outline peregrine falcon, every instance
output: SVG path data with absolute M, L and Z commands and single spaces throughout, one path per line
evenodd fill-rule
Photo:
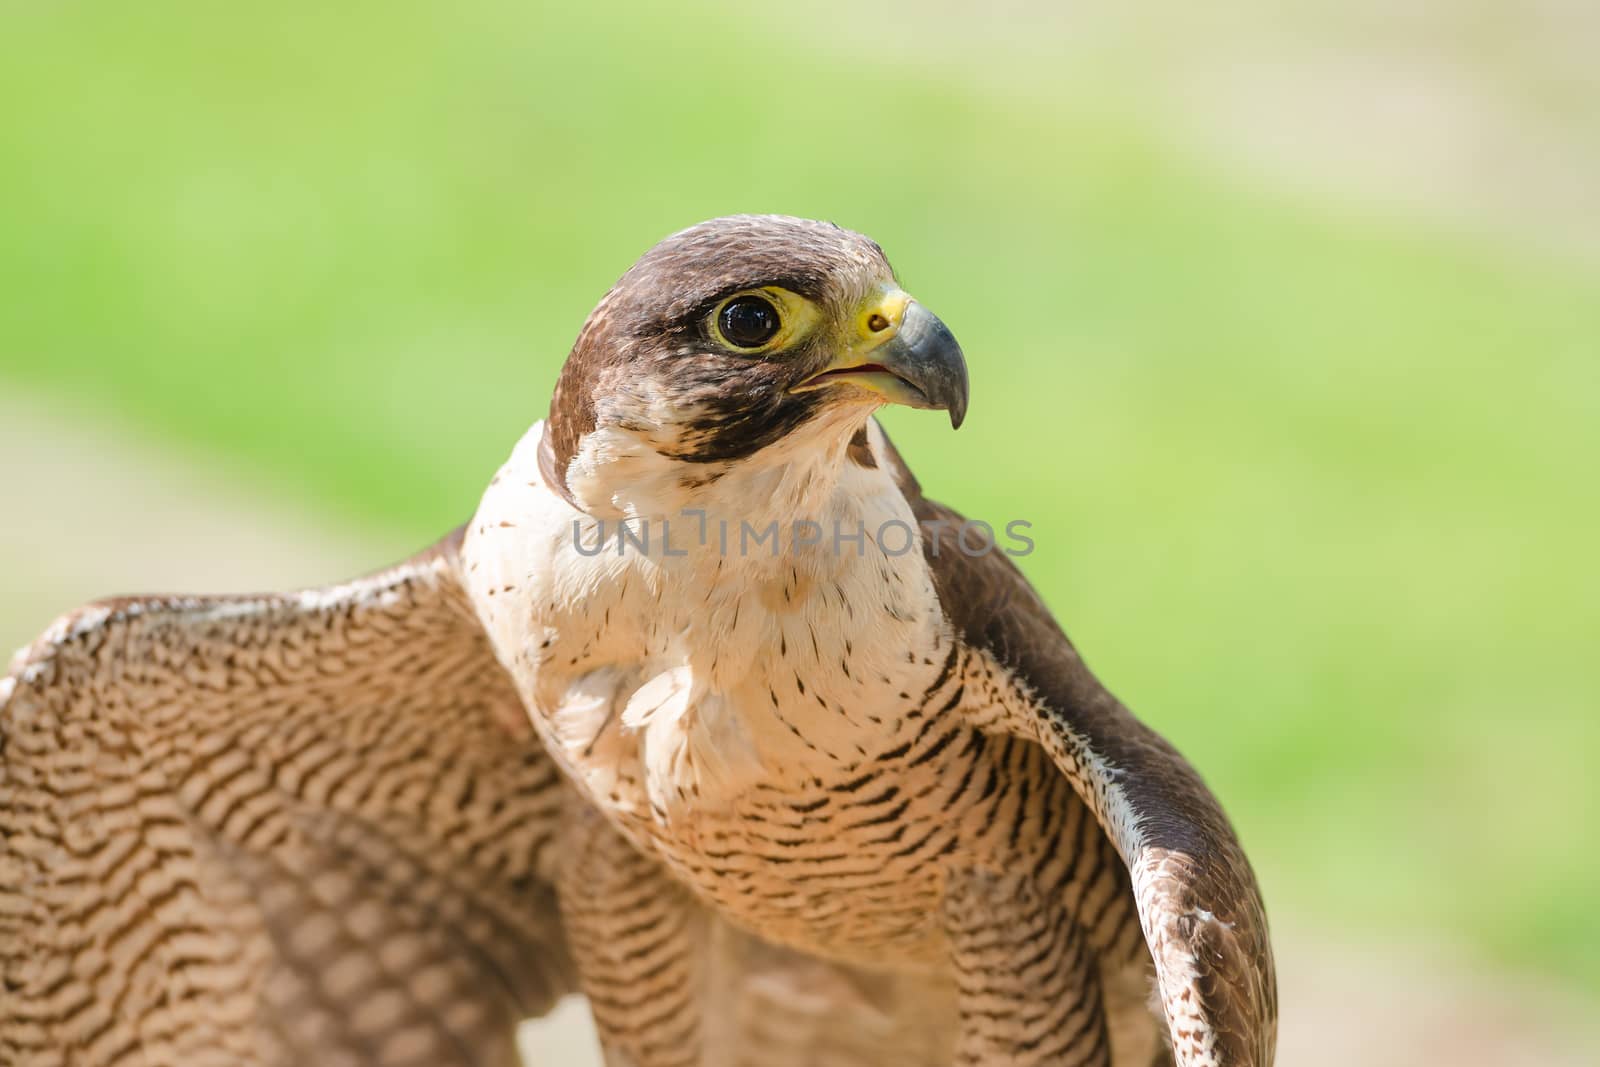
M 979 1064 L 1264 1067 L 1272 1062 L 1278 1009 L 1264 908 L 1250 866 L 1219 804 L 1184 757 L 1126 710 L 1091 673 L 992 531 L 927 498 L 873 415 L 885 403 L 944 410 L 958 427 L 969 403 L 964 355 L 944 323 L 904 292 L 875 242 L 825 222 L 735 215 L 670 235 L 628 270 L 589 316 L 562 370 L 548 414 L 520 440 L 465 528 L 400 566 L 333 588 L 258 597 L 145 597 L 95 603 L 63 618 L 20 655 L 0 689 L 0 1059 L 9 1064 L 514 1064 L 513 1024 L 575 990 L 587 995 L 609 1064 Z

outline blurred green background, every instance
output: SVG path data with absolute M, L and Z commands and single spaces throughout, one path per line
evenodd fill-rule
M 963 430 L 898 410 L 885 419 L 931 493 L 978 517 L 1032 520 L 1039 549 L 1024 564 L 1103 678 L 1199 764 L 1236 819 L 1279 920 L 1374 938 L 1459 945 L 1484 966 L 1543 972 L 1600 995 L 1597 830 L 1600 386 L 1600 117 L 1600 22 L 1579 5 L 1239 5 L 1201 17 L 1180 4 L 1002 5 L 981 16 L 955 5 L 534 5 L 475 0 L 449 4 L 0 3 L 0 390 L 138 428 L 389 544 L 426 541 L 465 518 L 499 460 L 545 407 L 556 372 L 589 307 L 631 260 L 663 234 L 715 214 L 768 210 L 831 219 L 879 239 L 910 289 L 954 327 L 973 365 L 973 413 Z M 37 439 L 0 458 L 8 468 L 47 461 L 56 442 Z M 48 619 L 4 620 L 18 639 Z

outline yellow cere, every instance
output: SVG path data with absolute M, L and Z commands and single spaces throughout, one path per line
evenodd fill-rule
M 859 351 L 874 347 L 894 336 L 902 322 L 907 308 L 912 301 L 910 295 L 896 287 L 875 294 L 864 303 L 856 318 L 857 337 L 861 343 Z M 875 316 L 879 316 L 888 323 L 888 328 L 883 328 L 873 321 Z

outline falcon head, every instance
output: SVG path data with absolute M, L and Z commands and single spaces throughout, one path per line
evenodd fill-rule
M 552 402 L 540 459 L 546 479 L 573 503 L 610 493 L 593 482 L 643 476 L 641 461 L 648 456 L 654 471 L 670 463 L 684 485 L 710 481 L 759 455 L 790 461 L 797 450 L 841 450 L 876 408 L 889 403 L 947 410 L 953 426 L 960 426 L 968 403 L 968 375 L 960 347 L 944 324 L 901 289 L 880 247 L 870 239 L 832 224 L 781 216 L 731 216 L 699 224 L 662 240 L 627 271 L 591 313 L 563 369 Z M 579 478 L 596 493 L 575 492 Z

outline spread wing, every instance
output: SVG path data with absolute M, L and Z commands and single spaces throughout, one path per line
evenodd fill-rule
M 527 731 L 520 702 L 489 648 L 457 579 L 456 543 L 450 540 L 400 566 L 343 586 L 297 594 L 239 598 L 137 598 L 96 603 L 62 619 L 19 657 L 0 689 L 0 1060 L 10 1064 L 514 1064 L 514 1021 L 544 1011 L 574 984 L 548 874 L 549 850 L 567 787 Z
M 967 647 L 988 661 L 1018 696 L 1015 713 L 1002 727 L 1042 743 L 1099 820 L 1129 869 L 1144 935 L 1154 961 L 1174 1056 L 1179 1067 L 1269 1067 L 1274 1057 L 1277 1011 L 1274 967 L 1263 904 L 1251 867 L 1222 809 L 1193 767 L 1167 742 L 1133 716 L 1094 677 L 1029 583 L 1001 551 L 971 555 L 973 537 L 962 550 L 960 514 L 926 499 L 885 436 L 885 450 L 901 488 L 927 532 L 924 546 L 943 609 Z

